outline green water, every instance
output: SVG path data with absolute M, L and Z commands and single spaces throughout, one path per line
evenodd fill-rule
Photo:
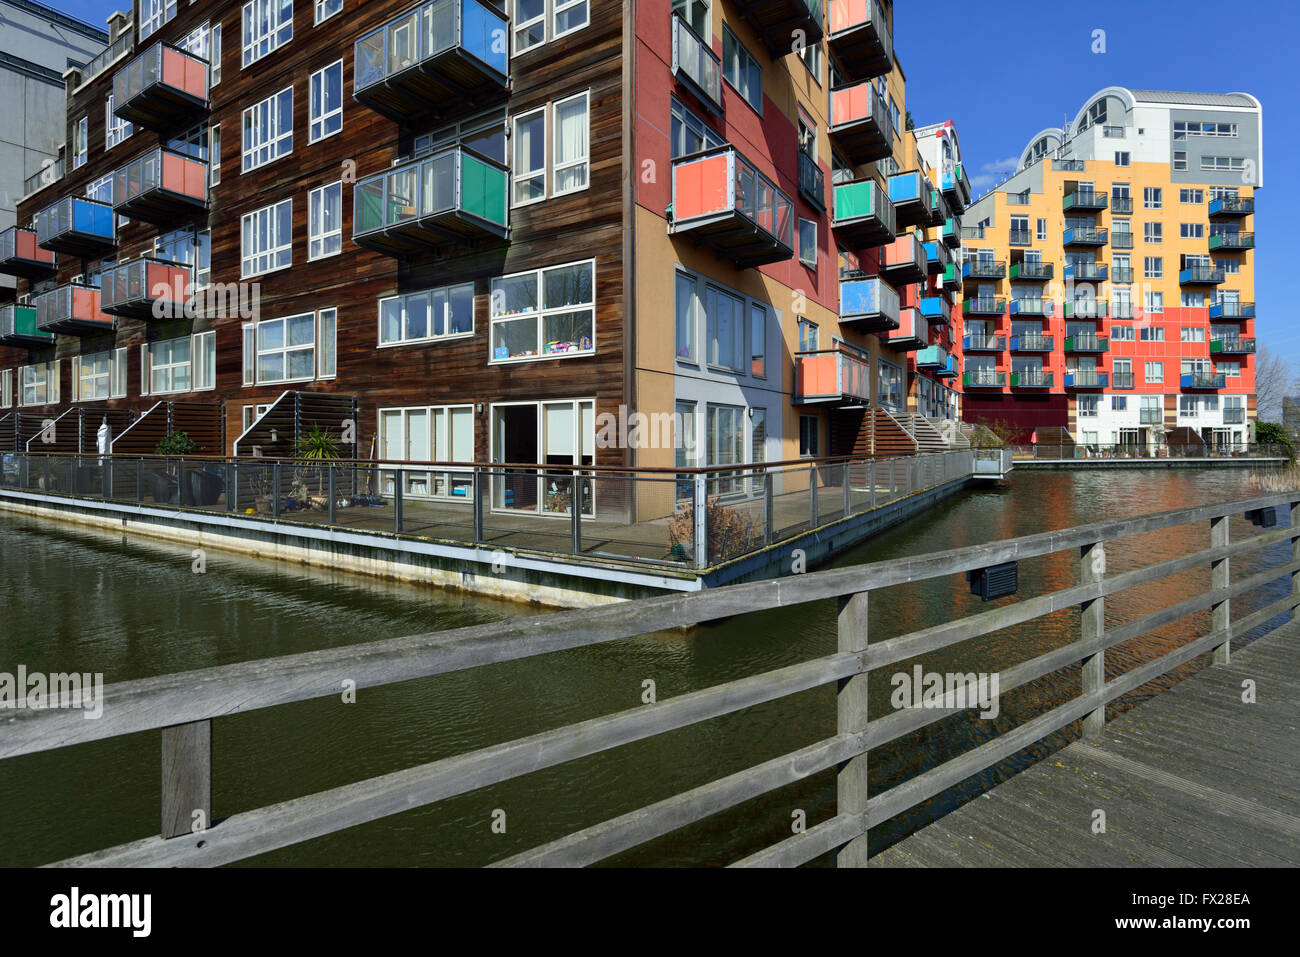
M 208 551 L 205 573 L 193 572 L 190 548 L 72 529 L 0 513 L 0 670 L 102 672 L 110 682 L 449 628 L 531 613 L 520 606 Z M 834 605 L 822 602 L 733 619 L 683 633 L 655 634 L 588 649 L 360 692 L 355 705 L 326 699 L 220 719 L 214 723 L 214 812 L 217 818 L 640 704 L 643 680 L 653 679 L 660 699 L 830 653 L 836 646 Z M 475 865 L 489 862 L 824 738 L 834 730 L 834 695 L 828 687 L 256 858 L 249 865 Z M 840 558 L 838 564 L 885 560 L 1094 521 L 1250 496 L 1247 470 L 1020 472 L 1002 487 L 970 490 Z M 0 865 L 38 865 L 158 832 L 159 733 L 152 732 L 0 762 Z M 614 861 L 623 864 L 715 864 L 727 862 L 790 834 L 792 813 L 803 810 L 810 826 L 834 813 L 834 778 L 829 771 L 644 846 Z M 1077 667 L 1003 695 L 1001 715 L 992 722 L 953 717 L 872 753 L 872 789 L 888 787 L 1077 693 Z M 993 671 L 1078 638 L 1078 612 L 1066 611 L 923 659 L 926 671 Z M 960 575 L 873 595 L 870 634 L 880 640 L 982 608 Z M 1207 526 L 1128 538 L 1109 551 L 1108 573 L 1206 547 Z M 1194 571 L 1107 602 L 1108 623 L 1130 619 L 1206 589 L 1209 571 Z M 1208 612 L 1109 652 L 1108 674 L 1116 675 L 1207 628 Z M 873 832 L 873 842 L 885 843 L 1026 762 L 1021 756 Z M 1076 557 L 1059 555 L 1021 563 L 1022 595 L 1074 584 Z M 873 713 L 886 713 L 889 674 L 873 674 Z M 1233 561 L 1234 580 L 1259 567 L 1263 554 Z M 505 811 L 506 833 L 493 833 L 493 813 Z M 1233 537 L 1249 534 L 1252 526 L 1234 519 Z M 1067 739 L 1062 734 L 1033 752 L 1035 756 Z M 1252 605 L 1234 601 L 1234 618 Z

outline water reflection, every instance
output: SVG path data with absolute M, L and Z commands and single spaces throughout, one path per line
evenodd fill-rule
M 0 669 L 102 671 L 113 681 L 470 624 L 527 612 L 516 605 L 208 552 L 207 573 L 193 574 L 189 548 L 48 526 L 0 514 Z M 223 719 L 215 724 L 215 813 L 219 817 L 640 704 L 642 681 L 654 679 L 660 699 L 829 653 L 836 647 L 835 606 L 823 603 L 738 618 L 683 633 L 656 634 L 605 646 L 360 692 L 357 703 L 316 701 Z M 257 858 L 249 865 L 484 864 L 819 740 L 834 732 L 834 691 L 820 689 Z M 841 558 L 838 564 L 886 560 L 1099 520 L 1248 496 L 1245 471 L 1019 472 L 1007 486 L 967 492 Z M 0 864 L 39 864 L 147 835 L 157 830 L 158 735 L 146 734 L 0 762 Z M 629 852 L 614 863 L 714 864 L 729 861 L 790 834 L 793 810 L 805 811 L 810 826 L 834 813 L 834 773 L 827 772 Z M 1004 694 L 997 719 L 947 718 L 872 753 L 871 778 L 875 794 L 1078 693 L 1077 666 Z M 1066 611 L 873 674 L 872 715 L 886 714 L 893 670 L 992 672 L 1079 639 L 1079 613 Z M 986 608 L 956 576 L 873 594 L 869 612 L 872 639 L 881 640 Z M 1109 574 L 1207 547 L 1208 526 L 1137 536 L 1116 544 L 1107 557 Z M 1209 570 L 1195 570 L 1107 601 L 1108 626 L 1205 591 Z M 1110 678 L 1207 630 L 1208 612 L 1126 643 L 1107 654 Z M 1022 755 L 872 832 L 874 844 L 889 842 L 1030 760 Z M 1060 554 L 1021 563 L 1022 597 L 1076 583 L 1078 556 Z M 1286 558 L 1285 545 L 1233 560 L 1234 580 Z M 1287 583 L 1249 603 L 1234 600 L 1234 618 L 1286 593 Z M 491 814 L 499 808 L 508 815 L 505 835 L 491 833 Z M 1068 730 L 1035 748 L 1038 755 L 1068 739 Z M 1234 539 L 1256 531 L 1239 519 L 1232 521 Z M 1152 685 L 1119 704 L 1121 708 L 1162 685 Z

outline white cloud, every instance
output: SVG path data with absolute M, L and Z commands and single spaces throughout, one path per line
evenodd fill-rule
M 993 186 L 1015 171 L 1019 158 L 1018 156 L 1013 156 L 990 163 L 983 164 L 980 168 L 980 172 L 970 177 L 971 185 L 973 190 L 983 190 Z

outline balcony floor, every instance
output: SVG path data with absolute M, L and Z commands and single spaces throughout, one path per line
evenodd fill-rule
M 169 226 L 175 222 L 206 214 L 208 210 L 207 200 L 163 189 L 151 189 L 114 206 L 114 212 L 118 215 L 160 226 Z
M 459 114 L 505 100 L 508 94 L 508 77 L 498 74 L 458 47 L 454 47 L 376 83 L 354 92 L 354 99 L 399 124 L 414 120 L 428 120 L 455 113 Z
M 499 242 L 508 239 L 509 231 L 459 211 L 450 211 L 406 222 L 360 235 L 354 235 L 353 240 L 357 245 L 390 255 L 399 256 L 441 249 L 451 244 L 480 240 Z
M 114 113 L 117 118 L 131 122 L 135 126 L 161 133 L 198 123 L 210 108 L 207 100 L 198 98 L 172 87 L 159 83 L 122 104 L 114 104 Z

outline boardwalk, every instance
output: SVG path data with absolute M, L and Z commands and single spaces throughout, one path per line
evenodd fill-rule
M 1227 867 L 1300 865 L 1300 623 L 1293 622 L 1248 645 L 1227 665 L 1215 665 L 1117 718 L 1092 742 L 1076 742 L 871 859 L 869 866 L 940 867 L 969 866 L 1204 866 Z M 1242 703 L 1243 681 L 1255 682 L 1257 703 Z M 1091 833 L 1095 810 L 1105 811 L 1105 833 Z

